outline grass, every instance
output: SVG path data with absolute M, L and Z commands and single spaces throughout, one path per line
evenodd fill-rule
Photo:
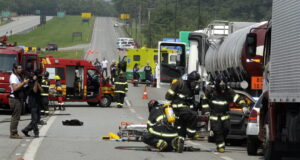
M 66 58 L 77 59 L 81 59 L 83 54 L 84 54 L 84 50 L 70 50 L 66 51 L 51 51 L 41 52 L 41 55 L 50 55 L 56 58 Z
M 59 47 L 63 47 L 75 45 L 85 43 L 89 43 L 91 38 L 93 27 L 94 22 L 95 18 L 93 17 L 90 21 L 89 23 L 84 23 L 82 22 L 82 18 L 79 16 L 67 16 L 63 18 L 54 17 L 52 20 L 48 21 L 46 25 L 39 27 L 33 31 L 25 34 L 21 34 L 15 35 L 9 37 L 10 42 L 17 42 L 19 46 L 20 45 L 45 48 L 44 47 L 49 43 L 56 43 Z M 80 37 L 76 37 L 73 42 L 72 39 L 72 33 L 75 32 L 82 32 L 82 40 L 80 40 Z

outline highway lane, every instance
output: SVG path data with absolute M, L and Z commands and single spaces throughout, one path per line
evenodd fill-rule
M 18 158 L 23 158 L 26 160 L 36 159 L 34 160 L 70 160 L 97 160 L 101 159 L 105 160 L 128 159 L 132 160 L 149 159 L 180 160 L 184 159 L 189 160 L 241 160 L 259 160 L 262 156 L 248 156 L 245 147 L 241 146 L 227 146 L 227 153 L 221 154 L 215 152 L 215 144 L 204 142 L 206 141 L 187 141 L 186 144 L 201 148 L 201 152 L 185 152 L 181 154 L 173 152 L 139 151 L 135 150 L 119 150 L 114 148 L 120 146 L 137 146 L 142 147 L 147 146 L 141 142 L 118 142 L 106 140 L 101 140 L 102 136 L 107 136 L 109 132 L 117 133 L 121 121 L 128 121 L 136 123 L 142 123 L 147 121 L 148 113 L 147 103 L 150 99 L 163 100 L 168 86 L 159 89 L 148 87 L 147 91 L 149 99 L 142 99 L 144 88 L 144 84 L 138 87 L 134 87 L 130 84 L 124 108 L 117 108 L 114 103 L 108 108 L 94 107 L 90 107 L 85 103 L 67 103 L 66 111 L 56 111 L 50 117 L 46 118 L 47 125 L 40 127 L 40 138 L 35 139 L 31 138 L 27 138 L 20 140 L 13 140 L 8 138 L 9 122 L 0 123 L 0 141 L 5 143 L 0 143 L 0 160 L 14 160 Z M 118 29 L 113 27 L 115 19 L 111 18 L 97 17 L 95 23 L 93 39 L 90 49 L 100 50 L 100 54 L 91 54 L 86 56 L 85 59 L 92 60 L 97 57 L 101 59 L 105 56 L 108 60 L 112 60 L 116 55 L 115 40 L 124 34 Z M 62 120 L 78 119 L 84 122 L 84 126 L 66 126 L 62 125 Z M 22 116 L 22 120 L 19 129 L 23 128 L 29 121 L 30 115 Z M 8 121 L 10 116 L 8 114 L 0 115 L 0 121 Z
M 23 16 L 19 17 L 13 17 L 12 19 L 13 21 L 2 26 L 0 26 L 0 36 L 6 35 L 17 34 L 32 30 L 33 28 L 38 26 L 40 23 L 40 16 Z M 52 16 L 48 16 L 46 17 L 47 21 L 53 18 Z
M 118 37 L 124 37 L 125 34 L 122 31 L 120 27 L 115 27 L 113 26 L 116 21 L 116 18 L 108 17 L 97 17 L 95 21 L 92 39 L 90 44 L 87 49 L 93 51 L 92 54 L 86 54 L 84 58 L 84 59 L 88 60 L 93 61 L 97 58 L 101 61 L 105 57 L 110 63 L 112 60 L 116 60 L 118 56 L 117 55 L 116 42 Z

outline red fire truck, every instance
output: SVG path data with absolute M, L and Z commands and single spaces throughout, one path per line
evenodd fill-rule
M 36 69 L 40 68 L 40 60 L 37 53 L 31 53 L 23 52 L 25 51 L 21 48 L 20 48 L 13 44 L 9 44 L 5 42 L 9 39 L 5 36 L 1 37 L 0 38 L 0 89 L 0 107 L 5 109 L 9 109 L 8 102 L 8 98 L 10 94 L 11 90 L 9 86 L 9 79 L 12 72 L 13 63 L 14 64 L 21 64 L 24 69 L 28 71 L 32 71 Z
M 46 56 L 46 57 L 42 59 L 43 69 L 49 72 L 50 85 L 50 100 L 58 100 L 54 95 L 55 94 L 51 94 L 51 90 L 54 91 L 55 85 L 55 76 L 59 75 L 61 84 L 63 100 L 71 102 L 79 102 L 86 101 L 90 106 L 94 106 L 98 105 L 102 107 L 106 107 L 110 106 L 111 102 L 114 101 L 114 89 L 112 85 L 108 82 L 103 79 L 100 72 L 88 61 L 80 59 L 71 59 L 55 58 L 50 56 Z

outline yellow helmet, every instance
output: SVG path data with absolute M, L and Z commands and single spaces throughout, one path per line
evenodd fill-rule
M 55 75 L 55 80 L 60 80 L 60 76 L 59 75 Z

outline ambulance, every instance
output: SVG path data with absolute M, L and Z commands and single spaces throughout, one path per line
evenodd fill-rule
M 138 64 L 139 68 L 140 79 L 145 79 L 144 67 L 145 67 L 148 62 L 152 69 L 152 75 L 155 75 L 155 71 L 156 65 L 158 58 L 158 49 L 156 48 L 142 48 L 138 49 L 128 49 L 126 55 L 127 66 L 126 69 L 126 75 L 127 79 L 132 79 L 133 77 L 133 68 L 135 64 Z M 162 49 L 162 53 L 161 58 L 164 63 L 169 64 L 176 64 L 177 54 L 175 50 L 171 49 Z

